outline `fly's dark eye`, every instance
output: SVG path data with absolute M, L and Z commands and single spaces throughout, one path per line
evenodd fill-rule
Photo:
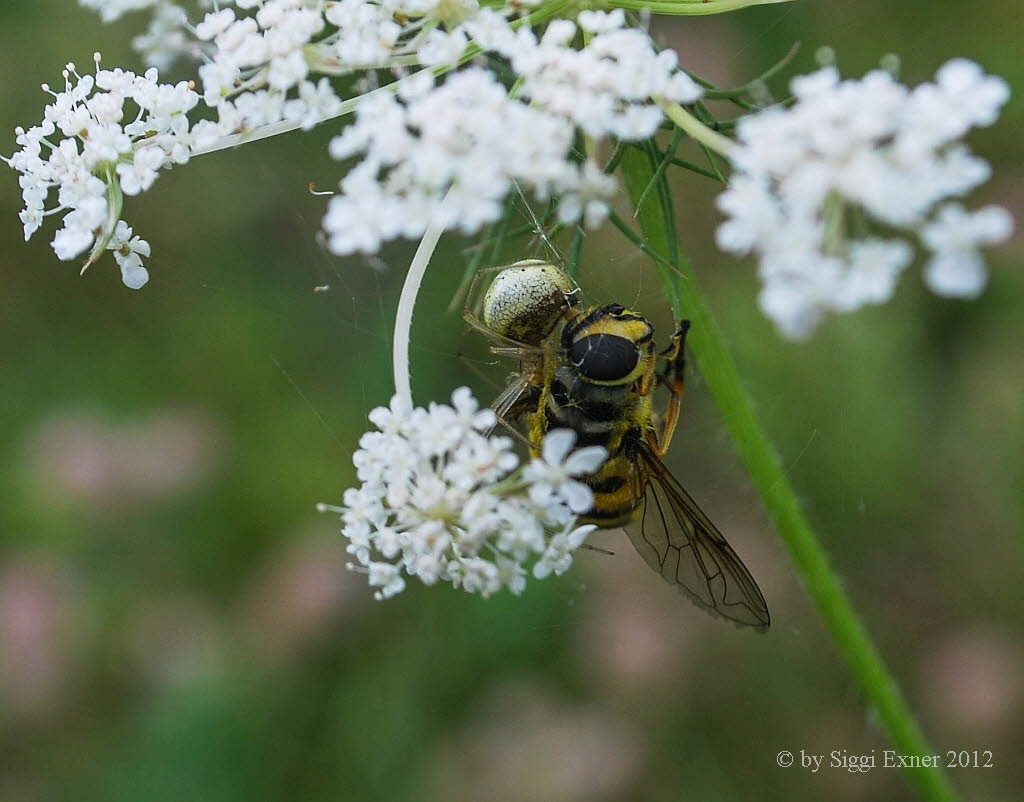
M 632 341 L 623 337 L 603 334 L 594 334 L 575 341 L 571 347 L 569 356 L 572 362 L 585 377 L 597 381 L 613 381 L 624 378 L 633 371 L 639 361 L 639 353 Z

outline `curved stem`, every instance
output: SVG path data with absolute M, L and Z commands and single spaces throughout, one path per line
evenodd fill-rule
M 658 100 L 659 104 L 666 116 L 682 131 L 700 143 L 721 155 L 728 158 L 736 149 L 736 144 L 731 140 L 714 131 L 698 119 L 679 104 Z
M 422 238 L 408 270 L 400 295 L 396 317 L 393 339 L 393 368 L 395 388 L 396 393 L 412 403 L 409 361 L 409 349 L 412 319 L 415 305 L 424 274 L 443 231 L 442 226 L 432 225 L 427 228 Z
M 607 8 L 621 8 L 625 10 L 646 11 L 657 14 L 674 15 L 707 15 L 730 12 L 752 6 L 772 4 L 792 1 L 790 0 L 607 0 Z
M 124 195 L 119 180 L 113 165 L 109 165 L 104 169 L 107 192 L 107 218 L 101 233 L 97 238 L 80 272 L 82 276 L 106 249 L 113 236 L 123 208 Z
M 693 323 L 687 341 L 733 441 L 782 541 L 856 683 L 877 715 L 898 754 L 923 756 L 934 754 L 919 727 L 902 694 L 830 564 L 827 553 L 806 518 L 780 460 L 761 425 L 724 338 L 698 288 L 691 266 L 674 252 L 674 221 L 666 182 L 660 205 L 649 203 L 641 207 L 637 218 L 652 251 L 667 255 L 682 280 L 672 282 L 669 271 L 660 271 L 673 302 L 683 308 Z M 943 768 L 918 766 L 906 769 L 922 798 L 934 802 L 954 802 L 958 798 Z M 623 174 L 634 204 L 654 174 L 657 165 L 649 155 L 630 148 L 623 162 Z

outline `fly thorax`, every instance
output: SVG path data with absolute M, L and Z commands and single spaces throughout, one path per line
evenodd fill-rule
M 621 421 L 633 398 L 632 387 L 625 385 L 607 386 L 595 384 L 583 378 L 571 364 L 563 364 L 556 369 L 549 396 L 548 406 L 554 417 L 563 425 L 578 431 L 591 431 L 612 428 Z

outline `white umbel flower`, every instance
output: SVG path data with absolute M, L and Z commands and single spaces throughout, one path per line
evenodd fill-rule
M 97 11 L 104 22 L 113 22 L 126 13 L 136 11 L 170 5 L 166 0 L 79 0 L 80 4 L 85 7 Z
M 387 94 L 367 97 L 359 106 L 355 121 L 331 144 L 331 153 L 336 159 L 360 158 L 340 184 L 341 192 L 332 199 L 323 223 L 330 247 L 335 253 L 376 252 L 384 242 L 397 237 L 419 237 L 431 223 L 470 234 L 502 215 L 504 199 L 516 182 L 538 193 L 549 194 L 553 186 L 569 180 L 573 169 L 567 158 L 574 137 L 571 123 L 513 99 L 489 71 L 473 66 L 454 75 L 442 85 L 425 92 L 418 89 L 405 101 Z
M 90 263 L 104 249 L 113 250 L 127 287 L 140 288 L 149 279 L 140 257 L 149 255 L 149 244 L 135 236 L 120 217 L 122 195 L 136 195 L 150 188 L 162 170 L 188 160 L 192 139 L 187 116 L 200 100 L 188 83 L 160 84 L 155 67 L 140 75 L 119 69 L 102 70 L 96 53 L 96 75 L 80 75 L 72 63 L 64 70 L 65 90 L 56 93 L 43 86 L 53 96 L 40 124 L 27 130 L 16 128 L 19 149 L 6 162 L 19 173 L 25 207 L 21 215 L 26 240 L 35 233 L 47 213 L 63 214 L 63 225 L 52 239 L 52 247 L 60 260 L 76 259 L 90 251 Z M 57 203 L 50 209 L 44 208 L 54 193 Z
M 522 82 L 520 92 L 535 105 L 570 120 L 589 136 L 597 138 L 612 135 L 625 140 L 646 139 L 654 134 L 664 117 L 654 99 L 692 103 L 700 98 L 702 90 L 689 76 L 679 70 L 675 52 L 670 50 L 656 51 L 649 35 L 643 30 L 624 27 L 624 16 L 621 12 L 598 16 L 598 11 L 581 18 L 581 24 L 598 30 L 583 48 L 577 49 L 570 45 L 578 27 L 569 20 L 555 20 L 539 38 L 529 29 L 521 29 L 513 45 L 504 51 Z
M 471 43 L 506 57 L 518 78 L 514 94 L 483 67 L 466 67 L 435 87 L 429 73 L 413 76 L 397 94 L 369 96 L 359 106 L 355 122 L 331 143 L 331 155 L 340 160 L 357 159 L 331 202 L 323 224 L 331 250 L 338 254 L 375 253 L 388 239 L 420 237 L 430 224 L 471 234 L 501 216 L 504 199 L 517 185 L 543 201 L 557 195 L 559 221 L 597 227 L 606 219 L 618 183 L 591 159 L 578 162 L 571 149 L 578 130 L 595 139 L 643 140 L 653 135 L 664 118 L 658 100 L 693 103 L 702 91 L 679 67 L 673 51 L 657 51 L 647 32 L 626 27 L 623 13 L 585 12 L 580 23 L 592 34 L 583 48 L 573 47 L 577 26 L 569 20 L 552 20 L 540 37 L 525 25 L 514 32 L 505 12 L 468 5 L 462 22 L 447 32 L 435 30 L 423 38 L 416 55 L 421 64 L 455 66 Z M 364 0 L 344 0 L 328 13 L 348 18 Z
M 593 503 L 593 495 L 588 487 L 574 478 L 594 473 L 605 460 L 607 453 L 602 447 L 593 446 L 573 451 L 577 433 L 568 429 L 558 429 L 549 433 L 543 442 L 542 459 L 535 459 L 524 469 L 524 478 L 530 485 L 530 498 L 538 505 L 547 505 L 553 500 L 564 499 L 573 512 L 583 513 L 589 510 Z
M 992 124 L 1009 95 L 1003 80 L 985 74 L 976 64 L 959 58 L 941 67 L 934 82 L 910 89 L 896 82 L 889 73 L 877 69 L 858 80 L 842 81 L 832 66 L 791 82 L 796 102 L 786 108 L 773 107 L 743 119 L 738 126 L 739 147 L 731 157 L 736 173 L 717 204 L 726 217 L 716 233 L 719 247 L 738 254 L 755 253 L 759 261 L 762 309 L 787 337 L 806 337 L 828 312 L 850 312 L 866 304 L 881 304 L 891 297 L 899 274 L 913 260 L 913 241 L 919 238 L 934 255 L 925 272 L 925 283 L 939 294 L 969 296 L 979 293 L 986 277 L 977 247 L 1004 242 L 1012 227 L 1004 210 L 984 210 L 974 217 L 955 204 L 936 209 L 949 198 L 962 196 L 989 177 L 989 166 L 959 141 L 971 128 Z M 904 236 L 882 240 L 863 233 L 872 224 Z
M 539 560 L 533 565 L 533 573 L 535 578 L 542 579 L 552 574 L 557 575 L 563 575 L 571 566 L 573 553 L 582 546 L 587 536 L 597 528 L 593 525 L 587 525 L 575 527 L 568 523 L 563 530 L 552 537 L 547 547 Z
M 481 410 L 467 387 L 454 391 L 451 406 L 433 403 L 427 408 L 413 408 L 396 395 L 390 407 L 374 409 L 370 417 L 378 430 L 365 434 L 353 459 L 361 485 L 344 492 L 344 507 L 330 508 L 340 513 L 353 569 L 366 574 L 379 600 L 402 592 L 407 577 L 414 576 L 427 585 L 443 582 L 486 597 L 504 588 L 518 594 L 524 590 L 528 572 L 537 578 L 564 573 L 572 563 L 572 556 L 595 526 L 578 526 L 576 516 L 589 510 L 594 498 L 577 478 L 597 470 L 607 456 L 603 448 L 593 447 L 572 451 L 575 435 L 566 429 L 550 432 L 543 445 L 543 456 L 521 470 L 510 438 L 484 436 L 496 421 L 492 410 Z
M 331 156 L 352 162 L 322 223 L 330 249 L 338 254 L 376 253 L 387 240 L 420 237 L 431 225 L 471 235 L 501 217 L 507 195 L 521 187 L 541 202 L 557 199 L 559 222 L 596 228 L 605 221 L 618 185 L 594 160 L 595 149 L 581 160 L 573 142 L 582 132 L 599 147 L 603 140 L 634 141 L 650 138 L 664 120 L 660 102 L 693 103 L 703 91 L 679 66 L 672 50 L 658 50 L 646 30 L 629 24 L 623 11 L 582 11 L 577 20 L 547 19 L 536 33 L 521 15 L 537 1 L 524 0 L 482 8 L 478 0 L 243 0 L 199 3 L 204 14 L 189 24 L 184 7 L 171 0 L 79 0 L 112 22 L 128 11 L 150 11 L 151 28 L 134 43 L 150 61 L 165 65 L 183 53 L 199 59 L 199 96 L 216 116 L 190 125 L 180 118 L 155 133 L 175 164 L 229 142 L 293 124 L 306 130 L 351 108 L 335 91 L 334 76 L 362 76 L 355 86 L 377 84 L 376 69 L 405 77 L 396 94 L 366 91 L 355 120 L 331 145 Z M 125 194 L 141 193 L 151 185 L 159 169 L 153 158 L 125 158 L 129 146 L 111 113 L 86 138 L 87 158 L 115 161 Z M 464 68 L 460 66 L 475 49 L 501 57 L 516 75 L 514 81 L 500 80 L 480 62 Z M 81 227 L 60 236 L 60 255 L 89 247 L 89 233 Z M 27 234 L 39 226 L 44 212 L 37 204 L 27 206 L 21 217 Z M 77 108 L 62 119 L 71 132 L 86 130 L 77 120 L 84 112 Z M 447 79 L 434 86 L 438 67 L 453 71 Z
M 107 247 L 114 252 L 114 257 L 120 268 L 124 284 L 131 289 L 139 289 L 148 282 L 149 274 L 142 262 L 142 257 L 149 257 L 151 253 L 150 244 L 137 236 L 133 236 L 133 230 L 122 219 L 118 223 Z
M 979 253 L 979 246 L 997 244 L 1006 240 L 1013 231 L 1013 219 L 1004 208 L 993 206 L 985 207 L 973 213 L 968 212 L 957 203 L 943 206 L 930 224 L 922 230 L 922 239 L 933 255 L 925 269 L 925 282 L 936 294 L 953 297 L 974 298 L 982 292 L 987 282 L 987 271 Z
M 133 38 L 131 43 L 134 50 L 140 54 L 145 64 L 164 70 L 169 69 L 177 59 L 190 52 L 192 44 L 188 29 L 188 20 L 186 12 L 181 6 L 168 2 L 164 2 L 154 7 L 153 16 L 147 29 L 144 33 Z

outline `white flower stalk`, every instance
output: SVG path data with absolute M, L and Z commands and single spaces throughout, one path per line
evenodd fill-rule
M 121 217 L 122 194 L 136 195 L 150 188 L 162 169 L 188 161 L 192 137 L 187 116 L 198 102 L 198 96 L 185 81 L 174 85 L 159 83 L 156 68 L 141 76 L 122 70 L 101 70 L 96 54 L 97 74 L 79 75 L 72 63 L 64 70 L 65 88 L 60 92 L 51 92 L 54 101 L 46 106 L 41 124 L 26 129 L 16 128 L 18 150 L 6 162 L 19 173 L 25 207 L 20 216 L 27 241 L 41 225 L 45 215 L 63 214 L 63 225 L 51 242 L 59 259 L 72 260 L 91 250 L 87 266 L 105 249 L 114 250 L 125 284 L 136 290 L 149 279 L 140 257 L 149 255 L 149 245 L 135 236 Z M 46 209 L 55 192 L 57 205 Z
M 496 420 L 490 409 L 481 409 L 466 387 L 452 394 L 452 405 L 431 404 L 428 408 L 416 408 L 397 395 L 388 408 L 376 408 L 369 417 L 378 429 L 365 434 L 353 459 L 361 485 L 346 491 L 342 508 L 324 507 L 340 513 L 353 569 L 366 574 L 377 599 L 389 598 L 405 589 L 407 577 L 416 577 L 425 584 L 448 583 L 467 592 L 489 596 L 504 588 L 518 594 L 524 590 L 529 572 L 537 579 L 565 573 L 571 566 L 573 554 L 596 526 L 578 525 L 577 516 L 589 510 L 594 500 L 589 488 L 577 478 L 597 471 L 607 454 L 600 446 L 572 450 L 576 434 L 569 430 L 550 431 L 543 445 L 544 458 L 521 468 L 510 438 L 484 436 Z
M 993 124 L 1010 93 L 1004 80 L 986 75 L 971 61 L 953 60 L 940 69 L 934 81 L 910 90 L 879 69 L 861 79 L 841 81 L 834 67 L 792 81 L 795 102 L 789 107 L 773 107 L 742 120 L 738 128 L 739 146 L 729 154 L 737 171 L 717 203 L 728 219 L 719 226 L 716 240 L 725 251 L 757 254 L 763 287 L 760 300 L 764 312 L 791 338 L 806 337 L 827 312 L 846 312 L 890 299 L 899 275 L 914 259 L 914 241 L 920 239 L 932 254 L 924 273 L 927 285 L 939 294 L 972 298 L 983 289 L 987 275 L 978 253 L 979 246 L 997 244 L 1008 238 L 1013 224 L 1007 211 L 993 206 L 971 215 L 950 198 L 961 197 L 990 177 L 989 165 L 960 141 L 974 127 Z M 881 227 L 885 234 L 869 233 Z

